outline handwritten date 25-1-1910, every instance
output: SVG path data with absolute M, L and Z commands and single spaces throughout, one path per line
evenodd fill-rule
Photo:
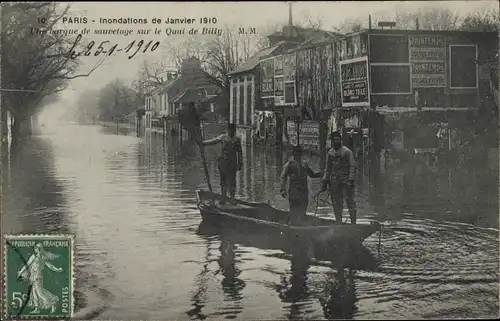
M 128 57 L 128 59 L 132 59 L 141 49 L 143 54 L 148 51 L 153 52 L 159 47 L 160 43 L 159 41 L 154 42 L 152 41 L 147 42 L 146 44 L 144 40 L 136 41 L 135 39 L 122 48 L 119 48 L 118 44 L 111 45 L 110 41 L 106 40 L 98 44 L 94 41 L 90 41 L 90 42 L 82 51 L 77 51 L 77 47 L 80 43 L 82 38 L 82 34 L 79 34 L 76 39 L 72 47 L 68 53 L 68 57 L 72 59 L 82 56 L 98 56 L 105 55 L 110 56 L 118 52 L 124 51 L 127 54 L 131 53 Z

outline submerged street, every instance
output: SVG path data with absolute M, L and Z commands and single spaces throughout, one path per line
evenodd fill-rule
M 400 161 L 390 157 L 385 168 L 381 164 L 359 168 L 356 184 L 356 198 L 359 221 L 377 220 L 384 224 L 379 254 L 377 232 L 365 241 L 366 252 L 351 269 L 340 271 L 323 262 L 307 266 L 296 264 L 290 255 L 271 249 L 261 242 L 256 246 L 250 242 L 263 236 L 240 233 L 235 236 L 198 232 L 201 219 L 196 204 L 195 189 L 207 187 L 197 145 L 190 143 L 180 144 L 149 134 L 139 139 L 134 133 L 96 126 L 61 125 L 43 127 L 42 134 L 28 139 L 12 160 L 9 171 L 4 176 L 4 209 L 2 230 L 6 233 L 74 233 L 76 238 L 77 310 L 92 304 L 86 298 L 90 293 L 103 299 L 104 307 L 95 318 L 132 319 L 297 319 L 352 318 L 357 319 L 490 317 L 498 314 L 498 173 L 484 163 L 463 165 L 430 165 L 422 159 Z M 243 170 L 238 173 L 236 197 L 246 200 L 268 202 L 279 209 L 288 209 L 288 204 L 279 194 L 279 176 L 287 154 L 249 147 L 243 150 L 245 161 Z M 213 188 L 217 193 L 220 187 L 216 161 L 220 146 L 206 148 Z M 332 210 L 328 204 L 320 204 L 316 215 L 333 217 Z M 320 157 L 306 157 L 314 170 L 322 170 Z M 310 191 L 314 195 L 320 188 L 320 180 L 311 181 Z M 311 214 L 317 210 L 312 200 L 308 208 Z

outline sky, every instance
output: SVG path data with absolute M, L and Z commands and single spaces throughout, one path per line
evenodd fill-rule
M 64 29 L 90 29 L 90 34 L 84 36 L 84 40 L 94 40 L 98 45 L 101 41 L 108 40 L 107 49 L 116 43 L 121 49 L 132 41 L 160 41 L 158 48 L 153 52 L 142 53 L 141 50 L 133 59 L 128 59 L 123 51 L 107 58 L 105 62 L 88 77 L 73 80 L 68 89 L 61 93 L 60 104 L 73 104 L 79 94 L 88 89 L 98 89 L 114 79 L 119 78 L 131 80 L 136 76 L 144 60 L 151 62 L 159 61 L 168 47 L 185 36 L 177 35 L 166 36 L 165 28 L 181 29 L 193 27 L 198 28 L 205 27 L 198 21 L 204 17 L 217 19 L 217 23 L 207 26 L 222 27 L 227 24 L 255 28 L 257 32 L 277 23 L 285 24 L 288 20 L 288 4 L 283 1 L 267 2 L 102 2 L 72 2 L 71 13 L 67 17 L 87 18 L 87 24 L 64 22 Z M 498 7 L 498 1 L 470 1 L 368 1 L 364 2 L 352 1 L 333 1 L 327 2 L 293 1 L 293 22 L 307 21 L 307 17 L 322 20 L 322 29 L 331 30 L 331 26 L 339 24 L 348 19 L 363 18 L 378 12 L 414 11 L 427 6 L 436 6 L 450 9 L 461 15 L 485 9 Z M 148 18 L 148 24 L 120 24 L 107 25 L 99 23 L 101 18 Z M 163 22 L 167 18 L 195 18 L 197 23 L 189 25 L 178 25 L 154 24 L 150 21 L 154 18 L 160 18 Z M 103 28 L 110 29 L 133 29 L 132 35 L 93 35 L 94 30 Z M 100 59 L 92 55 L 82 59 L 81 73 L 87 73 Z M 145 36 L 136 34 L 138 29 L 153 29 L 161 28 L 162 34 Z

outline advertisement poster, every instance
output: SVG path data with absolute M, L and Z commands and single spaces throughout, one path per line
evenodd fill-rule
M 347 107 L 354 106 L 365 106 L 369 105 L 368 79 L 367 74 L 368 70 L 367 65 L 367 59 L 350 62 L 341 63 L 341 68 L 342 105 Z
M 348 103 L 363 103 L 368 101 L 367 92 L 367 81 L 359 81 L 361 82 L 342 83 L 343 98 L 343 102 Z
M 446 78 L 445 59 L 446 55 L 445 46 L 445 40 L 443 36 L 437 35 L 428 35 L 422 36 L 416 35 L 414 36 L 409 36 L 408 40 L 411 70 L 411 81 L 412 87 L 420 88 L 425 87 L 444 87 L 446 84 Z
M 284 78 L 282 77 L 275 77 L 274 80 L 274 96 L 277 97 L 283 97 L 284 95 Z
M 272 59 L 268 59 L 260 61 L 261 75 L 261 97 L 270 97 L 274 96 L 274 59 L 270 58 Z
M 284 60 L 282 55 L 274 57 L 274 76 L 283 75 L 283 64 Z
M 291 54 L 287 54 L 283 56 L 283 71 L 285 82 L 294 82 L 296 78 L 296 55 L 297 54 L 293 53 Z
M 319 126 L 318 122 L 314 121 L 304 121 L 300 124 L 299 133 L 299 142 L 301 146 L 314 149 L 318 149 L 320 144 L 319 139 Z M 287 134 L 289 139 L 289 143 L 293 145 L 297 145 L 297 129 L 295 121 L 287 121 Z

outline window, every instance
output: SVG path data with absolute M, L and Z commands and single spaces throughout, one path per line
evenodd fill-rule
M 238 86 L 237 82 L 233 82 L 232 91 L 232 112 L 233 110 L 232 118 L 230 121 L 231 123 L 235 123 L 236 121 L 237 107 L 238 109 L 237 91 Z
M 246 124 L 249 125 L 251 124 L 252 112 L 252 79 L 253 78 L 249 77 L 247 79 L 247 88 L 246 107 Z
M 366 34 L 361 34 L 360 37 L 360 55 L 362 56 L 366 56 L 367 54 L 368 35 Z
M 341 50 L 340 48 L 341 54 L 340 53 L 341 60 L 343 60 L 347 59 L 347 44 L 346 40 L 343 40 L 341 43 Z
M 238 105 L 239 110 L 238 124 L 243 124 L 244 116 L 245 116 L 244 113 L 244 82 L 240 82 L 240 87 L 239 85 L 240 90 L 239 97 L 239 107 Z
M 350 37 L 346 39 L 346 45 L 347 59 L 349 59 L 353 58 L 353 39 Z
M 353 57 L 360 57 L 361 55 L 361 40 L 360 35 L 357 35 L 353 37 L 352 45 L 353 49 Z
M 289 83 L 285 83 L 285 103 L 288 104 L 294 104 L 296 103 L 295 98 L 296 98 L 296 94 L 295 89 L 296 91 L 295 83 L 293 82 L 287 82 Z

